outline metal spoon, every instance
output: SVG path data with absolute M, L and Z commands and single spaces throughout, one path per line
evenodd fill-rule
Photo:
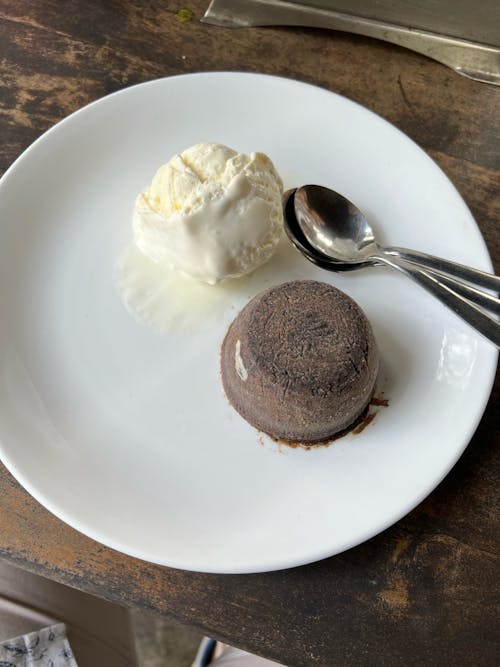
M 304 234 L 297 220 L 295 194 L 297 190 L 293 189 L 284 193 L 283 204 L 285 215 L 285 228 L 292 243 L 311 261 L 322 267 L 334 271 L 355 270 L 376 265 L 382 265 L 383 262 L 371 256 L 365 260 L 361 260 L 347 262 L 334 259 L 313 247 Z M 500 300 L 487 292 L 481 291 L 462 282 L 446 275 L 427 268 L 427 272 L 434 276 L 444 285 L 476 304 L 500 315 Z M 404 268 L 399 265 L 399 261 L 397 269 L 407 272 L 407 263 L 403 262 Z M 392 257 L 390 265 L 394 265 L 395 261 Z M 483 274 L 489 278 L 492 274 Z
M 441 258 L 424 253 L 403 248 L 394 247 L 384 248 L 377 243 L 374 233 L 362 212 L 351 202 L 333 190 L 321 186 L 307 185 L 297 189 L 294 198 L 294 204 L 297 221 L 309 243 L 332 260 L 350 263 L 372 261 L 394 264 L 400 259 L 408 261 L 421 267 L 428 268 L 456 279 L 484 288 L 500 291 L 500 277 Z M 500 300 L 492 296 L 489 305 L 499 308 Z
M 368 253 L 356 261 L 352 261 L 352 255 L 345 254 L 346 261 L 334 259 L 319 251 L 311 244 L 299 222 L 296 212 L 296 190 L 291 190 L 284 194 L 283 202 L 285 225 L 285 230 L 288 236 L 297 249 L 309 260 L 324 269 L 332 271 L 341 271 L 358 269 L 376 264 L 385 263 L 403 272 L 435 296 L 496 345 L 500 347 L 500 324 L 470 301 L 471 296 L 476 298 L 478 291 L 464 284 L 430 270 L 424 271 L 405 261 L 387 257 L 383 259 L 377 254 Z M 486 293 L 478 292 L 484 297 L 490 310 L 498 306 L 498 300 Z M 343 239 L 348 242 L 344 244 L 344 249 L 348 246 L 349 238 L 344 234 Z

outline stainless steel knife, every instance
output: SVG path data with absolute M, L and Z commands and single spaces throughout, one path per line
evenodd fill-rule
M 227 27 L 267 26 L 272 25 L 319 27 L 355 33 L 387 41 L 416 51 L 450 67 L 460 74 L 482 82 L 500 85 L 500 1 L 492 0 L 401 0 L 396 3 L 390 0 L 322 0 L 285 1 L 281 0 L 213 0 L 201 21 Z

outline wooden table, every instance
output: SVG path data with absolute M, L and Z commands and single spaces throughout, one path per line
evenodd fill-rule
M 4 469 L 0 467 L 0 556 L 29 570 L 123 604 L 163 614 L 227 642 L 290 665 L 472 665 L 498 665 L 497 585 L 498 573 L 498 481 L 499 463 L 497 410 L 500 384 L 497 377 L 494 393 L 476 433 L 463 457 L 436 491 L 402 521 L 369 542 L 336 557 L 312 565 L 281 572 L 243 576 L 208 575 L 178 571 L 141 562 L 101 546 L 60 522 L 30 497 Z M 500 268 L 498 178 L 499 156 L 498 129 L 499 88 L 466 79 L 420 55 L 380 42 L 341 33 L 303 29 L 223 29 L 198 22 L 208 2 L 190 1 L 196 19 L 183 23 L 174 16 L 181 5 L 167 1 L 37 0 L 0 0 L 0 170 L 4 170 L 41 133 L 75 109 L 110 92 L 148 79 L 193 71 L 214 70 L 259 71 L 314 83 L 345 95 L 382 115 L 414 139 L 436 160 L 461 192 L 482 230 L 498 272 Z

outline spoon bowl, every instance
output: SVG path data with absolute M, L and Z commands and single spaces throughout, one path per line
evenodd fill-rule
M 333 260 L 343 262 L 353 262 L 364 261 L 377 250 L 374 233 L 363 213 L 350 201 L 335 191 L 319 186 L 309 185 L 298 188 L 295 192 L 294 201 L 295 215 L 298 225 L 309 243 L 314 249 L 321 252 Z
M 359 269 L 374 263 L 368 261 L 364 262 L 348 263 L 332 260 L 331 258 L 315 249 L 309 242 L 298 223 L 295 211 L 295 197 L 296 189 L 290 189 L 284 193 L 282 201 L 284 214 L 284 229 L 289 239 L 296 249 L 310 261 L 321 268 L 332 271 L 351 271 Z

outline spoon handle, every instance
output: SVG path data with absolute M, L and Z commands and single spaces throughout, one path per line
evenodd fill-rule
M 380 252 L 380 255 L 373 256 L 373 259 L 379 260 L 406 274 L 452 310 L 459 316 L 498 347 L 500 347 L 500 323 L 482 310 L 442 282 L 438 278 L 436 274 L 432 275 L 405 262 Z
M 500 317 L 500 299 L 486 291 L 482 291 L 459 280 L 429 269 L 425 271 L 438 280 L 444 285 L 476 305 L 486 309 L 496 315 Z
M 386 253 L 416 264 L 420 265 L 465 281 L 478 286 L 500 292 L 500 277 L 483 271 L 454 262 L 445 259 L 420 252 L 398 247 L 384 248 Z

